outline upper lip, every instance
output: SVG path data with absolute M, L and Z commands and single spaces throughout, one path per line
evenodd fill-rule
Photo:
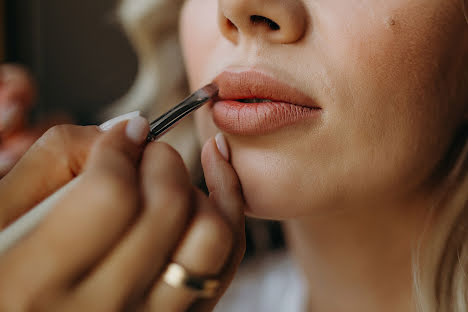
M 308 107 L 313 108 L 320 108 L 313 99 L 297 89 L 264 73 L 258 71 L 251 70 L 239 72 L 224 71 L 214 79 L 214 83 L 218 85 L 219 89 L 219 94 L 215 100 L 218 101 L 248 99 L 267 99 L 273 102 L 279 102 Z

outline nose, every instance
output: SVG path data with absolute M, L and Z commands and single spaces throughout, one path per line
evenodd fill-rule
M 218 0 L 218 19 L 219 27 L 223 36 L 233 43 L 238 44 L 242 36 L 251 37 L 259 37 L 272 43 L 288 44 L 296 42 L 303 37 L 307 27 L 307 13 L 302 0 Z

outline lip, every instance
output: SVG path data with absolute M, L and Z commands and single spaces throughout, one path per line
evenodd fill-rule
M 290 85 L 262 72 L 251 70 L 238 72 L 224 71 L 213 80 L 219 87 L 219 95 L 214 100 L 211 106 L 213 114 L 213 119 L 218 128 L 225 132 L 237 135 L 260 135 L 273 132 L 281 128 L 290 126 L 305 120 L 316 119 L 322 110 L 313 99 Z M 257 103 L 245 103 L 237 101 L 254 98 L 265 99 L 269 101 Z

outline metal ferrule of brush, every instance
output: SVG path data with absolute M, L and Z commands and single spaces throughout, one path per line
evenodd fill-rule
M 147 138 L 147 142 L 155 141 L 168 131 L 187 115 L 196 110 L 202 106 L 218 94 L 218 87 L 214 84 L 210 84 L 198 90 L 184 100 L 179 104 L 157 119 L 150 124 L 150 131 Z

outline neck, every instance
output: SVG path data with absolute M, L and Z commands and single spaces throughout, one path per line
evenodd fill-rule
M 417 245 L 427 223 L 428 205 L 419 203 L 412 205 L 400 205 L 396 206 L 382 205 L 369 208 L 349 209 L 332 215 L 317 217 L 305 217 L 287 222 L 285 227 L 287 239 L 297 262 L 304 273 L 308 294 L 309 311 L 319 312 L 362 311 L 414 311 L 412 271 L 412 262 Z

